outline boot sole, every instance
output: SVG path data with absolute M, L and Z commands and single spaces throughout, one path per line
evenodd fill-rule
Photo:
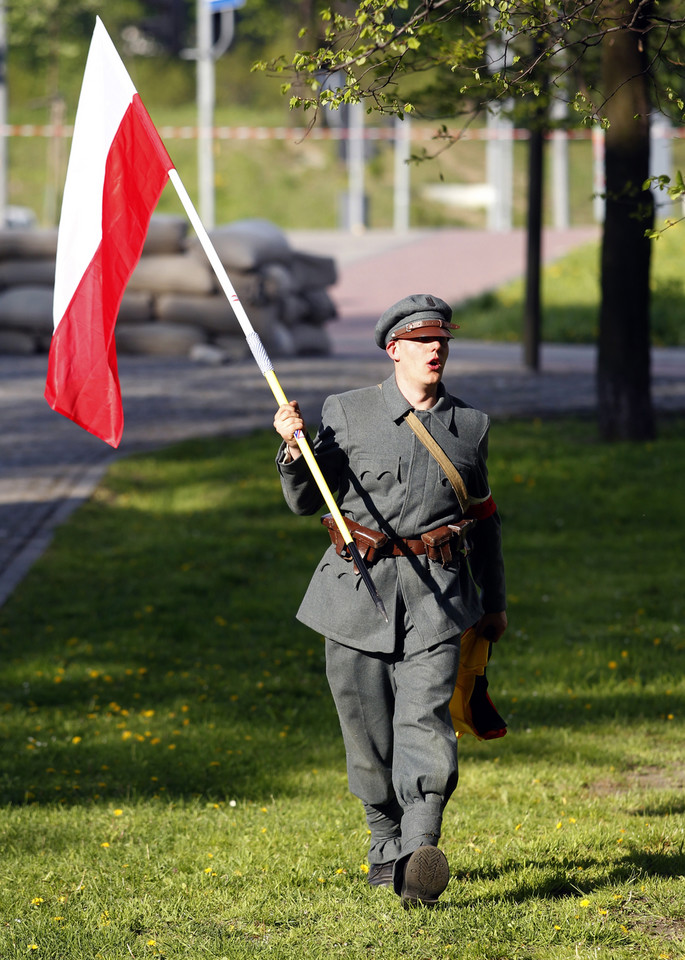
M 401 894 L 404 907 L 419 906 L 433 906 L 445 889 L 449 880 L 449 867 L 446 857 L 437 847 L 427 846 L 422 846 L 412 853 L 406 865 Z

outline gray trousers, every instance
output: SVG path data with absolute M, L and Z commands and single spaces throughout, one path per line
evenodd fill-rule
M 338 713 L 346 751 L 350 791 L 362 800 L 371 834 L 369 862 L 373 864 L 403 859 L 420 846 L 427 844 L 436 845 L 440 837 L 443 809 L 458 783 L 457 742 L 449 712 L 459 661 L 459 637 L 429 649 L 415 649 L 411 643 L 411 630 L 394 654 L 371 654 L 350 648 L 329 639 L 326 643 L 326 672 Z

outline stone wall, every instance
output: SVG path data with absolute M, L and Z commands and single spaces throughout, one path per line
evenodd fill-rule
M 196 237 L 188 238 L 187 222 L 180 217 L 153 216 L 142 256 L 124 294 L 116 329 L 118 353 L 166 356 L 190 356 L 211 362 L 241 358 L 249 353 L 239 324 Z M 251 322 L 271 356 L 286 356 L 330 353 L 330 340 L 326 326 L 337 314 L 327 289 L 336 282 L 336 267 L 334 259 L 292 249 L 285 234 L 270 222 L 256 219 L 235 222 L 212 230 L 210 237 Z M 48 351 L 53 328 L 52 309 L 57 230 L 0 229 L 0 353 L 22 355 Z

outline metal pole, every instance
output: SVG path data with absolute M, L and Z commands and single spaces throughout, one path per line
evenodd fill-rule
M 365 150 L 364 133 L 364 103 L 351 104 L 349 110 L 348 141 L 347 159 L 348 163 L 348 209 L 347 226 L 349 231 L 355 233 L 363 233 L 365 226 L 364 193 L 364 180 L 365 176 L 364 161 Z
M 552 180 L 554 224 L 557 229 L 567 229 L 570 224 L 569 179 L 568 138 L 567 132 L 562 129 L 555 129 L 551 135 L 552 145 Z M 561 120 L 565 118 L 568 112 L 567 106 L 564 102 L 556 100 L 552 103 L 551 114 L 553 120 Z
M 605 214 L 605 168 L 604 164 L 605 136 L 603 129 L 596 125 L 592 129 L 593 169 L 593 210 L 594 218 L 597 223 L 603 223 Z
M 213 135 L 215 92 L 215 67 L 212 46 L 212 32 L 213 14 L 206 0 L 197 0 L 197 99 L 198 121 L 198 191 L 200 215 L 207 229 L 211 229 L 215 226 Z
M 5 0 L 0 0 L 0 227 L 4 227 L 7 222 L 7 183 L 8 175 L 6 130 L 7 120 L 7 91 L 6 78 L 7 44 L 5 13 Z
M 400 233 L 408 232 L 410 224 L 410 168 L 409 164 L 411 136 L 411 120 L 408 115 L 403 120 L 398 117 L 395 118 L 394 125 L 395 136 L 394 141 L 394 231 Z
M 487 180 L 493 197 L 487 209 L 486 227 L 491 231 L 504 232 L 511 230 L 513 223 L 513 122 L 502 115 L 502 110 L 510 107 L 511 101 L 507 101 L 503 104 L 496 103 L 488 113 L 487 122 L 486 162 Z M 508 47 L 509 35 L 500 33 L 487 44 L 488 70 L 504 74 L 511 64 L 511 53 Z M 495 9 L 491 8 L 488 14 L 491 26 L 495 25 L 497 18 Z

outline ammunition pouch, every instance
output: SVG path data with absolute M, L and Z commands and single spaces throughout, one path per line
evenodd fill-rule
M 466 536 L 476 523 L 473 519 L 461 520 L 453 524 L 443 525 L 422 535 L 420 539 L 402 538 L 390 538 L 385 534 L 346 518 L 344 518 L 356 547 L 365 563 L 370 564 L 380 556 L 388 556 L 427 555 L 431 561 L 438 562 L 444 566 L 457 560 L 459 555 L 465 555 L 468 551 Z M 332 515 L 327 514 L 321 518 L 322 524 L 326 527 L 338 555 L 346 559 L 351 559 L 345 542 Z M 354 571 L 359 573 L 355 564 Z

